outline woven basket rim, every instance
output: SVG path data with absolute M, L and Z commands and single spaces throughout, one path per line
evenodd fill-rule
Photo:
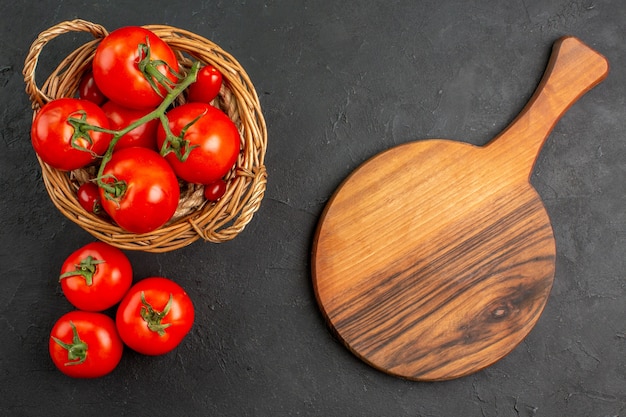
M 140 234 L 130 233 L 101 217 L 88 212 L 77 202 L 76 191 L 80 182 L 85 180 L 85 172 L 69 173 L 54 169 L 37 157 L 47 193 L 58 210 L 66 217 L 100 240 L 122 249 L 152 252 L 166 252 L 184 247 L 200 239 L 215 243 L 231 240 L 241 233 L 258 210 L 265 193 L 267 172 L 264 162 L 267 145 L 267 130 L 257 93 L 246 71 L 234 57 L 215 43 L 193 32 L 166 25 L 152 24 L 143 26 L 162 38 L 178 54 L 180 66 L 188 68 L 193 60 L 212 65 L 222 72 L 224 82 L 218 98 L 214 104 L 228 114 L 240 130 L 241 150 L 236 165 L 227 176 L 228 184 L 226 194 L 214 204 L 202 200 L 202 186 L 184 184 L 179 209 L 181 214 L 164 226 L 150 233 Z M 75 95 L 82 74 L 88 70 L 97 45 L 109 32 L 101 25 L 80 19 L 76 19 L 59 23 L 43 31 L 33 42 L 25 60 L 23 72 L 26 92 L 30 99 L 34 117 L 39 109 L 52 99 Z M 62 59 L 40 88 L 36 83 L 36 70 L 39 58 L 44 48 L 53 38 L 71 32 L 88 32 L 95 38 L 82 44 Z

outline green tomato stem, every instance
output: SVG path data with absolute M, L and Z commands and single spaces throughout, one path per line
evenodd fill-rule
M 68 361 L 64 365 L 68 366 L 81 364 L 86 361 L 87 356 L 88 346 L 85 342 L 80 339 L 78 332 L 74 323 L 70 321 L 69 323 L 72 329 L 73 335 L 73 339 L 71 343 L 66 343 L 57 338 L 52 335 L 52 339 L 59 345 L 68 351 Z
M 138 51 L 139 55 L 144 57 L 138 62 L 138 67 L 150 85 L 159 96 L 163 97 L 159 85 L 166 89 L 169 94 L 175 87 L 176 83 L 173 82 L 159 70 L 158 66 L 163 66 L 178 79 L 184 78 L 177 72 L 166 62 L 162 60 L 152 60 L 149 39 L 150 38 L 146 37 L 146 43 L 138 45 Z
M 194 62 L 188 74 L 172 89 L 168 93 L 164 99 L 158 107 L 149 113 L 122 129 L 117 131 L 102 128 L 95 126 L 91 126 L 91 130 L 108 133 L 114 135 L 107 150 L 103 156 L 100 167 L 96 176 L 96 180 L 99 187 L 104 188 L 106 197 L 117 201 L 125 192 L 125 185 L 115 180 L 111 183 L 102 180 L 108 178 L 103 175 L 105 167 L 112 157 L 114 148 L 120 138 L 134 129 L 154 119 L 160 119 L 168 137 L 173 136 L 175 137 L 169 128 L 169 124 L 165 115 L 168 108 L 185 89 L 196 80 L 199 69 L 199 62 Z
M 90 255 L 80 261 L 80 263 L 75 265 L 76 269 L 65 273 L 60 275 L 59 280 L 69 277 L 74 276 L 82 276 L 85 280 L 86 286 L 91 286 L 93 283 L 93 277 L 97 270 L 97 265 L 105 262 L 104 260 L 100 260 L 96 259 Z
M 174 135 L 171 131 L 166 117 L 163 117 L 162 122 L 166 133 L 166 137 L 160 151 L 161 155 L 165 156 L 170 153 L 174 153 L 177 158 L 182 162 L 185 162 L 193 149 L 200 145 L 193 145 L 187 140 L 184 137 L 188 129 L 207 113 L 203 112 L 192 120 L 182 128 L 180 133 L 178 136 Z
M 155 310 L 146 300 L 143 290 L 140 295 L 142 304 L 141 311 L 141 316 L 146 323 L 149 330 L 158 333 L 159 336 L 163 336 L 166 334 L 165 329 L 172 325 L 170 323 L 162 324 L 162 321 L 171 309 L 171 306 L 173 302 L 173 296 L 171 292 L 168 301 L 166 305 L 162 311 Z

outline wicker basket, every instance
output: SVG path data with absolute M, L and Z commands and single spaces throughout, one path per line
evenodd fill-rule
M 83 169 L 67 172 L 56 170 L 39 159 L 46 189 L 54 205 L 67 217 L 98 239 L 123 249 L 153 252 L 166 252 L 186 246 L 199 239 L 217 243 L 233 239 L 244 229 L 258 209 L 265 192 L 266 180 L 266 170 L 264 163 L 267 141 L 267 133 L 257 94 L 245 71 L 233 57 L 212 42 L 191 32 L 164 25 L 150 25 L 144 26 L 158 35 L 177 53 L 181 67 L 188 70 L 194 60 L 213 65 L 223 74 L 224 82 L 219 95 L 214 104 L 226 112 L 239 128 L 241 140 L 241 150 L 237 163 L 227 176 L 228 184 L 225 195 L 217 202 L 209 203 L 203 197 L 203 186 L 181 183 L 181 197 L 177 211 L 171 221 L 161 228 L 149 233 L 141 234 L 129 233 L 109 221 L 86 211 L 80 206 L 76 194 L 78 187 L 93 177 L 93 170 Z M 82 76 L 89 68 L 99 41 L 108 34 L 104 27 L 84 20 L 75 20 L 60 23 L 42 32 L 33 43 L 26 59 L 23 72 L 26 88 L 35 114 L 46 103 L 55 98 L 75 96 Z M 53 38 L 69 32 L 88 32 L 95 38 L 76 49 L 64 59 L 46 80 L 41 89 L 36 85 L 35 72 L 42 48 Z

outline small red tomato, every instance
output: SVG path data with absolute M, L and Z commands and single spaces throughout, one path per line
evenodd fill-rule
M 77 191 L 77 196 L 79 203 L 87 212 L 99 215 L 105 214 L 104 213 L 102 206 L 98 187 L 95 183 L 91 182 L 87 182 L 82 184 Z
M 140 353 L 147 355 L 160 355 L 169 352 L 178 346 L 191 329 L 194 321 L 194 308 L 190 298 L 183 288 L 172 280 L 161 277 L 151 277 L 142 280 L 133 285 L 119 305 L 116 315 L 116 325 L 121 338 L 127 346 Z
M 220 179 L 204 186 L 204 194 L 205 198 L 209 201 L 218 201 L 224 194 L 226 190 L 227 186 L 226 182 L 224 180 Z
M 114 370 L 120 362 L 124 348 L 123 343 L 116 330 L 115 322 L 109 317 L 102 313 L 88 312 L 76 310 L 65 314 L 55 323 L 50 333 L 49 346 L 49 353 L 54 364 L 62 373 L 71 377 L 80 378 L 94 378 L 104 376 Z
M 167 113 L 170 129 L 174 135 L 179 135 L 184 131 L 183 139 L 187 143 L 180 148 L 182 154 L 189 152 L 184 162 L 174 151 L 165 154 L 166 159 L 179 177 L 190 183 L 203 184 L 208 184 L 221 178 L 231 169 L 237 160 L 240 150 L 240 136 L 237 127 L 224 112 L 211 105 L 203 103 L 187 103 L 173 109 Z M 165 129 L 160 124 L 157 133 L 157 146 L 163 153 L 163 145 L 166 139 Z
M 114 146 L 116 150 L 134 146 L 140 146 L 156 150 L 156 135 L 157 127 L 159 123 L 159 119 L 153 119 L 140 125 L 121 137 Z M 154 109 L 132 109 L 124 107 L 112 101 L 110 101 L 101 106 L 109 120 L 111 130 L 118 131 L 128 126 L 150 113 Z
M 86 311 L 103 311 L 119 303 L 132 284 L 133 273 L 130 261 L 120 249 L 103 242 L 92 242 L 80 248 L 67 257 L 61 268 L 60 275 L 60 281 L 63 292 L 68 301 L 77 308 Z
M 81 168 L 93 162 L 106 152 L 112 136 L 108 133 L 97 132 L 92 130 L 84 136 L 75 136 L 75 128 L 68 122 L 68 118 L 82 119 L 90 125 L 97 126 L 105 129 L 109 129 L 109 122 L 105 114 L 100 107 L 90 101 L 72 98 L 59 98 L 51 101 L 42 107 L 36 115 L 31 128 L 31 141 L 36 153 L 46 163 L 56 169 L 67 171 Z
M 200 69 L 197 75 L 196 81 L 188 87 L 188 95 L 187 100 L 190 102 L 194 102 L 209 103 L 216 98 L 219 93 L 222 83 L 223 77 L 220 71 L 211 65 L 206 65 Z
M 80 98 L 90 101 L 98 105 L 102 105 L 106 101 L 106 97 L 104 95 L 100 90 L 96 84 L 93 75 L 93 71 L 87 71 L 83 76 L 79 85 L 78 93 Z
M 111 186 L 117 181 L 121 186 L 120 195 L 114 197 L 104 188 L 100 186 L 100 195 L 103 208 L 112 219 L 122 228 L 133 233 L 147 233 L 162 226 L 171 219 L 177 208 L 180 196 L 180 190 L 178 180 L 174 172 L 166 160 L 155 151 L 140 147 L 131 147 L 114 152 L 112 157 L 103 170 L 103 182 Z

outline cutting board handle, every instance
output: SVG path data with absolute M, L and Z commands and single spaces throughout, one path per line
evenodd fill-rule
M 608 76 L 609 66 L 606 58 L 576 38 L 568 36 L 555 41 L 550 59 L 542 79 L 531 99 L 513 122 L 499 135 L 486 145 L 493 157 L 499 159 L 509 175 L 518 175 L 525 180 L 529 178 L 543 144 L 562 115 L 582 96 Z

